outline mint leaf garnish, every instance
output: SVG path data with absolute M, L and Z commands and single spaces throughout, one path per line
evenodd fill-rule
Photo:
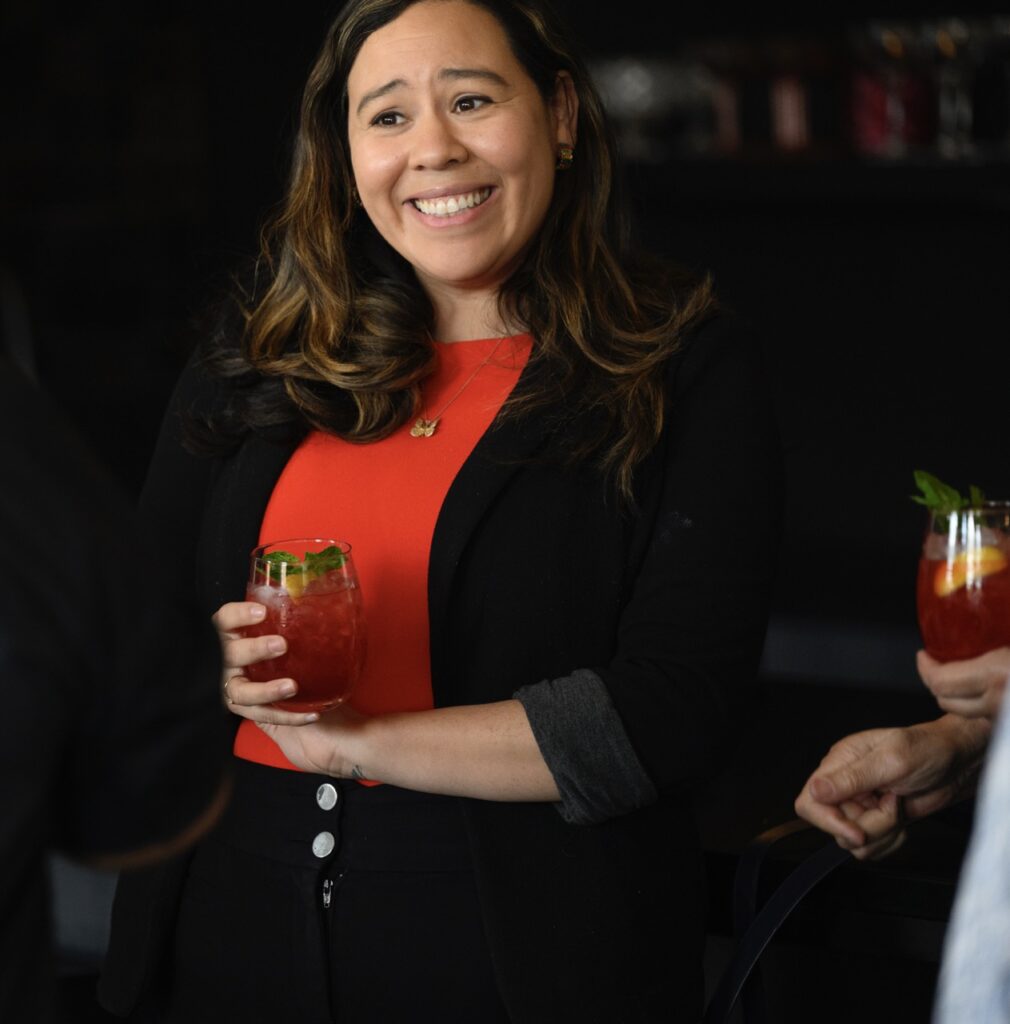
M 281 550 L 270 553 L 264 556 L 263 561 L 272 564 L 288 563 L 287 573 L 291 574 L 305 571 L 305 566 L 303 566 L 300 558 L 292 553 L 286 551 Z
M 342 569 L 347 558 L 337 545 L 332 545 L 317 553 L 306 552 L 305 559 L 305 567 L 310 574 L 319 577 L 330 571 Z
M 928 508 L 932 511 L 942 515 L 948 515 L 966 507 L 978 507 L 986 501 L 983 493 L 976 485 L 971 485 L 968 499 L 958 491 L 926 471 L 916 470 L 913 475 L 916 484 L 922 493 L 911 497 L 913 501 Z
M 303 560 L 291 552 L 278 550 L 264 556 L 262 560 L 267 563 L 264 574 L 268 583 L 271 579 L 273 566 L 285 565 L 286 569 L 277 571 L 276 582 L 282 583 L 295 598 L 299 597 L 304 589 L 311 581 L 322 577 L 330 571 L 342 569 L 346 561 L 346 556 L 337 545 L 331 545 L 319 552 L 306 552 Z

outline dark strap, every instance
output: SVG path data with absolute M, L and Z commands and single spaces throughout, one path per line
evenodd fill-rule
M 768 856 L 777 845 L 794 835 L 813 828 L 806 820 L 796 818 L 766 831 L 753 840 L 740 857 L 734 877 L 733 898 L 733 935 L 738 939 L 747 933 L 757 913 L 761 873 Z M 760 971 L 752 971 L 744 983 L 740 997 L 743 1009 L 743 1020 L 748 1024 L 766 1024 L 765 1001 L 761 975 Z
M 734 877 L 733 904 L 732 903 L 734 936 L 743 936 L 750 927 L 757 913 L 760 879 L 764 864 L 773 848 L 792 836 L 812 828 L 805 820 L 796 818 L 766 831 L 752 841 L 740 857 Z
M 781 925 L 796 906 L 815 885 L 839 866 L 851 858 L 851 854 L 832 841 L 811 855 L 793 870 L 775 891 L 744 933 L 738 939 L 735 951 L 710 1002 L 704 1018 L 705 1024 L 726 1024 L 747 979 L 760 956 Z

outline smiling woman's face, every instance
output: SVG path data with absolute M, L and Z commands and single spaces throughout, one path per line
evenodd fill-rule
M 461 0 L 422 0 L 365 39 L 348 77 L 348 127 L 353 173 L 364 209 L 383 238 L 411 264 L 429 295 L 444 295 L 456 289 L 494 293 L 511 274 L 545 218 L 553 193 L 558 146 L 575 142 L 575 97 L 566 79 L 549 104 L 513 54 L 501 25 L 487 10 Z

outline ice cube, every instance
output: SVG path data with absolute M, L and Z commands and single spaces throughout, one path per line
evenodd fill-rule
M 923 554 L 926 559 L 933 560 L 946 560 L 948 551 L 948 536 L 936 533 L 930 533 L 926 538 L 923 549 Z
M 1007 539 L 1006 535 L 1003 531 L 987 526 L 982 526 L 977 532 L 976 546 L 989 546 L 1004 549 L 1006 548 Z
M 289 608 L 292 602 L 291 596 L 285 588 L 276 586 L 258 586 L 253 588 L 249 599 L 260 603 L 276 613 L 284 611 Z

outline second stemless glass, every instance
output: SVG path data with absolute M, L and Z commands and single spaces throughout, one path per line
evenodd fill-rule
M 927 652 L 940 661 L 958 660 L 977 656 L 989 650 L 1010 644 L 1010 503 L 991 502 L 949 513 L 931 512 L 918 570 L 917 605 L 920 629 Z
M 279 541 L 258 547 L 252 553 L 246 599 L 264 604 L 267 612 L 262 624 L 244 629 L 244 636 L 281 635 L 287 640 L 288 650 L 281 656 L 248 666 L 245 673 L 250 680 L 264 681 L 290 676 L 299 685 L 295 697 L 274 703 L 275 707 L 301 712 L 329 710 L 347 700 L 361 672 L 365 653 L 365 629 L 361 594 L 348 543 L 326 538 L 304 538 Z

